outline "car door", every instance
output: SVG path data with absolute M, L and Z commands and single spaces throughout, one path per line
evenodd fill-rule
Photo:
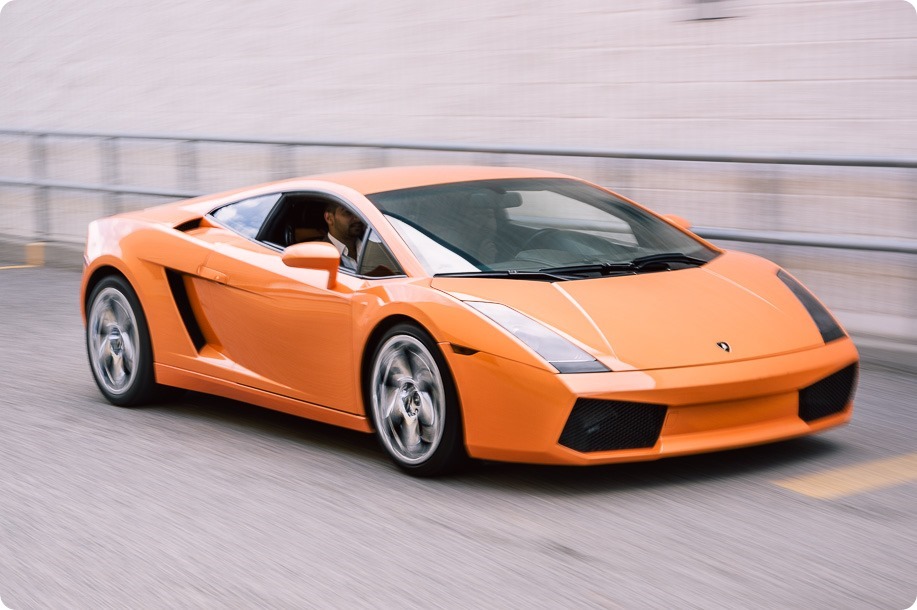
M 251 387 L 339 410 L 355 413 L 360 412 L 354 354 L 352 312 L 354 291 L 363 281 L 341 273 L 333 286 L 329 287 L 328 272 L 289 267 L 282 262 L 282 248 L 229 230 L 223 230 L 223 234 L 211 233 L 211 251 L 204 265 L 205 269 L 198 294 L 202 314 L 220 353 L 235 364 L 234 378 Z M 276 213 L 265 221 L 270 224 Z
M 151 299 L 172 303 L 176 309 L 166 317 L 150 317 L 150 324 L 157 328 L 152 334 L 154 351 L 160 364 L 228 381 L 241 382 L 234 374 L 234 364 L 221 353 L 219 341 L 214 335 L 202 310 L 200 297 L 220 275 L 206 266 L 215 244 L 238 238 L 242 234 L 254 234 L 276 206 L 281 194 L 274 193 L 244 198 L 223 206 L 219 223 L 211 222 L 210 218 L 201 218 L 189 210 L 189 220 L 173 227 L 173 231 L 151 231 L 145 238 L 145 261 L 162 268 L 166 281 L 150 284 L 156 289 L 145 296 Z M 230 231 L 221 222 L 234 228 Z

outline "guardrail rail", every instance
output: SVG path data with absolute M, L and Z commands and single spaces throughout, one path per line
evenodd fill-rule
M 471 153 L 475 154 L 567 157 L 766 165 L 880 168 L 917 170 L 917 159 L 867 157 L 780 156 L 688 153 L 671 151 L 649 151 L 450 144 L 446 143 L 302 140 L 275 138 L 242 138 L 194 134 L 109 133 L 0 129 L 0 136 L 14 136 L 30 138 L 31 175 L 29 179 L 0 176 L 0 185 L 34 188 L 34 221 L 39 238 L 48 234 L 48 189 L 78 190 L 102 193 L 110 198 L 110 212 L 118 211 L 117 197 L 121 195 L 142 195 L 176 199 L 194 197 L 204 193 L 182 189 L 162 189 L 118 184 L 117 169 L 120 165 L 120 142 L 127 140 L 155 140 L 176 142 L 182 147 L 181 157 L 193 176 L 196 172 L 196 146 L 203 143 L 243 144 L 285 148 L 296 147 L 375 150 L 379 153 L 379 165 L 387 165 L 388 151 L 425 151 Z M 847 235 L 830 235 L 785 231 L 768 231 L 696 226 L 691 229 L 704 238 L 729 241 L 862 251 L 917 254 L 917 239 L 894 239 Z M 94 138 L 102 144 L 103 166 L 107 168 L 106 183 L 96 184 L 48 179 L 47 173 L 47 138 Z

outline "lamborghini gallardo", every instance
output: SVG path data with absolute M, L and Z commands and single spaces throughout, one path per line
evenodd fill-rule
M 540 170 L 462 166 L 369 169 L 285 180 L 98 219 L 89 225 L 81 297 L 90 369 L 104 398 L 125 408 L 163 399 L 165 389 L 180 388 L 214 394 L 377 435 L 382 448 L 399 468 L 416 476 L 432 476 L 456 469 L 470 458 L 531 463 L 585 465 L 652 459 L 760 444 L 822 431 L 850 421 L 859 358 L 851 339 L 824 305 L 790 273 L 762 257 L 721 249 L 692 233 L 684 218 L 660 215 L 607 189 L 570 176 Z

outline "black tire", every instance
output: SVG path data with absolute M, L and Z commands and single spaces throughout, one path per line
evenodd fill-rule
M 107 400 L 115 405 L 123 407 L 136 407 L 151 402 L 163 396 L 162 388 L 155 381 L 152 350 L 147 323 L 137 295 L 130 285 L 122 276 L 112 275 L 101 280 L 93 289 L 87 302 L 86 346 L 90 367 L 98 387 Z
M 365 383 L 369 409 L 380 445 L 399 468 L 412 476 L 423 477 L 437 476 L 456 471 L 467 462 L 460 408 L 452 377 L 439 348 L 426 332 L 413 324 L 403 323 L 390 328 L 381 338 L 374 352 Z

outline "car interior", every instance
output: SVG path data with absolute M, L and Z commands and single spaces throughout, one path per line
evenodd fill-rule
M 327 240 L 328 229 L 323 215 L 329 201 L 339 201 L 311 193 L 288 193 L 283 195 L 258 236 L 258 240 L 282 248 L 298 243 Z M 359 255 L 359 275 L 370 277 L 385 277 L 403 275 L 403 271 L 373 231 L 368 229 L 362 240 L 363 246 Z
M 326 239 L 327 227 L 324 217 L 324 210 L 328 200 L 312 194 L 291 193 L 283 195 L 271 217 L 267 221 L 264 228 L 259 235 L 259 240 L 284 248 L 292 244 L 310 241 L 320 241 Z

